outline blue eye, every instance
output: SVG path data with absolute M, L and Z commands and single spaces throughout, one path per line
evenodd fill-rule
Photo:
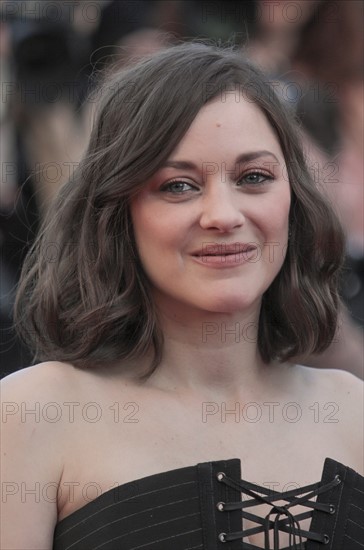
M 159 189 L 163 192 L 169 192 L 173 194 L 182 194 L 189 191 L 194 188 L 192 185 L 186 182 L 177 180 L 165 184 Z
M 240 182 L 246 183 L 246 184 L 255 186 L 264 184 L 265 183 L 274 179 L 273 177 L 267 174 L 259 172 L 251 172 L 249 173 L 244 175 L 239 181 Z

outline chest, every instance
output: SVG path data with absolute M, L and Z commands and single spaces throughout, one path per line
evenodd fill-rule
M 158 445 L 153 445 L 153 440 L 147 432 L 139 432 L 140 438 L 134 432 L 124 435 L 122 443 L 115 436 L 110 439 L 105 438 L 99 445 L 91 445 L 91 440 L 79 446 L 73 460 L 69 460 L 61 487 L 73 487 L 72 497 L 65 500 L 60 512 L 60 519 L 69 515 L 103 493 L 119 485 L 128 484 L 129 489 L 139 491 L 144 485 L 140 478 L 210 461 L 225 461 L 230 458 L 239 458 L 241 463 L 241 478 L 257 484 L 262 488 L 264 497 L 270 497 L 274 491 L 280 493 L 299 489 L 305 485 L 320 479 L 323 463 L 316 454 L 304 449 L 298 450 L 280 447 L 270 448 L 262 442 L 261 451 L 257 450 L 255 441 L 250 441 L 234 430 L 226 430 L 226 434 L 220 433 L 215 441 L 210 432 L 204 431 L 182 435 L 154 432 Z M 254 532 L 260 524 L 253 516 L 264 519 L 272 510 L 272 505 L 260 504 L 247 508 L 248 517 L 241 521 L 241 530 L 251 529 L 252 534 L 243 541 L 264 549 L 264 532 Z M 165 504 L 161 495 L 157 493 L 152 505 L 158 509 Z M 285 548 L 289 544 L 288 534 L 280 533 L 280 548 Z M 307 519 L 300 523 L 301 528 L 308 530 L 311 522 Z M 192 513 L 188 505 L 182 512 L 187 515 Z M 242 500 L 246 503 L 251 497 L 243 493 Z M 183 500 L 178 492 L 172 502 Z M 297 506 L 295 514 L 308 510 Z M 192 499 L 198 499 L 200 495 L 197 489 Z M 277 500 L 276 504 L 285 504 L 285 501 Z M 272 533 L 269 540 L 273 545 Z
M 309 484 L 320 479 L 324 459 L 328 456 L 335 456 L 335 434 L 326 429 L 323 433 L 314 422 L 312 427 L 290 423 L 282 429 L 282 424 L 261 418 L 260 422 L 236 422 L 234 418 L 223 422 L 217 416 L 210 422 L 204 422 L 197 409 L 186 412 L 179 410 L 147 411 L 135 402 L 118 408 L 114 404 L 101 408 L 103 414 L 96 416 L 96 409 L 87 411 L 68 428 L 69 435 L 65 456 L 65 464 L 59 494 L 58 508 L 60 520 L 112 488 L 151 475 L 204 462 L 239 458 L 241 462 L 241 477 L 268 489 L 282 492 Z

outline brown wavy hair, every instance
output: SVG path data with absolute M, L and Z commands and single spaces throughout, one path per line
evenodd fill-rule
M 343 261 L 344 241 L 341 227 L 330 205 L 320 193 L 306 165 L 298 129 L 292 115 L 276 96 L 265 75 L 233 48 L 193 42 L 172 46 L 116 74 L 103 85 L 97 115 L 86 153 L 70 179 L 60 190 L 50 207 L 37 238 L 24 263 L 15 303 L 14 320 L 18 333 L 34 353 L 34 361 L 55 360 L 71 362 L 75 366 L 88 367 L 139 358 L 152 349 L 153 357 L 147 376 L 159 365 L 163 354 L 163 337 L 151 295 L 149 281 L 138 258 L 129 209 L 130 200 L 168 159 L 203 106 L 227 91 L 241 94 L 260 108 L 275 131 L 285 157 L 291 189 L 290 238 L 286 257 L 281 270 L 263 297 L 258 330 L 258 348 L 264 361 L 285 361 L 295 356 L 323 352 L 333 339 L 337 325 L 339 272 Z

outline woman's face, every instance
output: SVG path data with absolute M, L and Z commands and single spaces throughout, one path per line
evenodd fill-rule
M 229 313 L 259 310 L 262 296 L 277 275 L 283 263 L 287 244 L 290 190 L 283 154 L 274 132 L 264 115 L 256 105 L 242 98 L 227 96 L 224 101 L 219 97 L 201 109 L 187 132 L 164 166 L 152 177 L 131 204 L 131 213 L 139 256 L 152 285 L 155 300 L 159 306 L 177 314 L 179 307 L 218 313 Z

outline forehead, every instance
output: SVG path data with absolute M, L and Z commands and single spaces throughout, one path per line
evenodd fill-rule
M 202 107 L 176 149 L 173 155 L 185 152 L 192 154 L 198 154 L 198 152 L 209 151 L 210 154 L 220 156 L 221 153 L 231 151 L 232 155 L 241 152 L 259 149 L 268 149 L 283 161 L 283 155 L 278 138 L 274 129 L 261 109 L 255 102 L 248 100 L 241 95 L 227 95 L 218 97 Z

